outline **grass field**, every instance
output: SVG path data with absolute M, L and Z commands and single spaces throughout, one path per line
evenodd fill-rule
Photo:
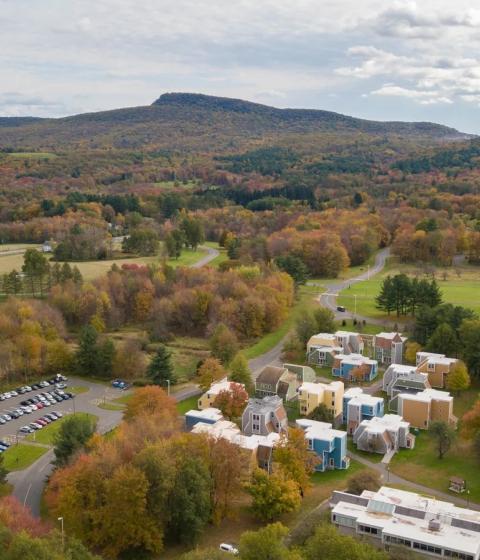
M 7 155 L 11 158 L 18 159 L 53 159 L 58 157 L 56 154 L 48 152 L 14 152 Z
M 98 404 L 98 408 L 105 410 L 114 411 L 120 411 L 124 410 L 124 406 L 121 405 L 108 402 L 104 402 L 106 403 L 102 403 Z
M 177 337 L 174 341 L 166 346 L 171 353 L 173 367 L 177 376 L 177 383 L 187 382 L 195 376 L 197 365 L 199 361 L 208 357 L 210 353 L 208 346 L 208 341 L 204 339 L 190 337 Z
M 297 318 L 308 310 L 312 308 L 312 301 L 324 288 L 317 286 L 307 286 L 300 287 L 298 300 L 289 311 L 288 317 L 279 328 L 263 337 L 252 345 L 244 350 L 244 354 L 247 359 L 252 359 L 257 357 L 270 350 L 284 338 L 292 328 Z
M 71 415 L 68 415 L 52 423 L 47 426 L 36 432 L 27 436 L 26 439 L 29 441 L 33 441 L 47 445 L 53 445 L 55 437 L 59 430 L 61 426 L 66 419 L 71 417 Z M 81 412 L 77 412 L 76 415 L 78 417 L 82 417 L 91 418 L 96 420 L 98 418 L 91 414 Z
M 472 451 L 470 443 L 460 439 L 442 460 L 438 459 L 433 438 L 426 432 L 421 432 L 416 439 L 414 450 L 400 450 L 393 458 L 390 464 L 391 471 L 405 479 L 448 493 L 449 477 L 455 476 L 465 479 L 470 492 L 470 499 L 475 502 L 480 503 L 480 489 L 479 464 L 476 454 Z
M 177 403 L 177 409 L 179 413 L 179 414 L 183 415 L 190 410 L 194 409 L 196 410 L 197 409 L 198 401 L 198 396 L 194 396 L 187 399 L 181 401 Z
M 393 313 L 389 316 L 379 311 L 375 306 L 375 298 L 379 293 L 383 279 L 387 276 L 403 273 L 413 276 L 417 274 L 422 277 L 423 271 L 413 265 L 398 265 L 391 258 L 383 271 L 369 280 L 364 281 L 342 291 L 338 299 L 338 304 L 344 306 L 350 311 L 354 310 L 356 296 L 358 314 L 378 318 L 387 318 L 395 321 L 396 317 Z M 467 307 L 474 309 L 476 312 L 480 312 L 480 298 L 478 298 L 478 292 L 480 288 L 480 267 L 464 266 L 454 268 L 435 268 L 435 275 L 445 302 Z M 446 272 L 446 279 L 443 278 Z M 405 319 L 400 316 L 400 320 Z M 459 276 L 456 271 L 460 272 Z
M 48 447 L 43 447 L 31 445 L 19 444 L 17 445 L 12 445 L 8 450 L 3 453 L 4 461 L 4 466 L 8 471 L 23 470 L 35 462 L 48 451 Z

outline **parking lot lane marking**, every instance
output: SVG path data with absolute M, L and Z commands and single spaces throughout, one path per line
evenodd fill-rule
M 32 484 L 31 482 L 28 488 L 25 496 L 24 503 L 23 505 L 26 506 L 26 504 L 30 490 L 32 486 Z

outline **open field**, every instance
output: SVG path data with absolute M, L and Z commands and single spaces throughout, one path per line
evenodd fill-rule
M 421 432 L 417 437 L 414 450 L 400 450 L 393 458 L 390 464 L 390 470 L 399 476 L 416 483 L 448 493 L 449 477 L 455 476 L 465 479 L 470 492 L 470 499 L 475 502 L 480 502 L 480 491 L 479 462 L 477 456 L 471 448 L 471 444 L 460 438 L 457 442 L 442 460 L 438 459 L 433 438 L 426 432 Z M 452 496 L 457 495 L 452 492 Z
M 378 318 L 388 318 L 392 320 L 396 319 L 394 314 L 388 316 L 375 308 L 375 298 L 379 293 L 383 279 L 387 276 L 402 273 L 412 276 L 417 275 L 423 277 L 425 271 L 414 265 L 405 265 L 396 263 L 390 258 L 384 270 L 369 280 L 364 281 L 342 291 L 338 299 L 338 304 L 344 306 L 350 311 L 354 310 L 356 296 L 357 303 L 356 308 L 358 314 Z M 439 267 L 434 268 L 437 281 L 442 292 L 444 301 L 453 304 L 468 307 L 480 313 L 480 298 L 478 298 L 478 292 L 480 288 L 480 267 L 464 265 L 460 267 L 443 268 Z M 400 320 L 405 318 L 400 316 Z
M 177 409 L 179 413 L 179 414 L 183 415 L 190 410 L 194 409 L 196 410 L 197 409 L 198 401 L 198 396 L 194 396 L 181 401 L 177 403 Z
M 71 415 L 68 415 L 44 427 L 39 431 L 29 435 L 25 438 L 29 441 L 33 441 L 47 445 L 54 445 L 54 439 L 60 428 L 66 419 L 71 417 Z M 76 413 L 76 417 L 89 417 L 93 419 L 98 419 L 94 415 L 81 412 Z
M 55 154 L 50 152 L 13 152 L 8 154 L 8 158 L 21 159 L 53 159 L 59 156 Z
M 8 450 L 3 453 L 5 467 L 8 471 L 23 470 L 35 462 L 48 451 L 48 447 L 21 444 L 16 445 L 12 445 Z

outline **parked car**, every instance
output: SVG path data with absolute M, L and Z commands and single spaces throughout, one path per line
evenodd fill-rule
M 29 434 L 34 432 L 35 430 L 29 426 L 22 426 L 24 427 L 20 428 L 19 432 L 24 433 L 25 433 Z
M 338 312 L 345 312 L 346 310 L 346 308 L 344 306 L 338 305 L 337 308 L 336 308 Z
M 239 553 L 238 549 L 234 546 L 230 544 L 224 543 L 223 543 L 219 545 L 219 550 L 230 553 L 234 555 L 238 555 Z

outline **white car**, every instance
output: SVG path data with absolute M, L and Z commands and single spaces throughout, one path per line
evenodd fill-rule
M 219 545 L 219 550 L 230 553 L 230 554 L 237 555 L 239 554 L 239 552 L 237 548 L 230 544 L 224 543 L 223 543 Z

